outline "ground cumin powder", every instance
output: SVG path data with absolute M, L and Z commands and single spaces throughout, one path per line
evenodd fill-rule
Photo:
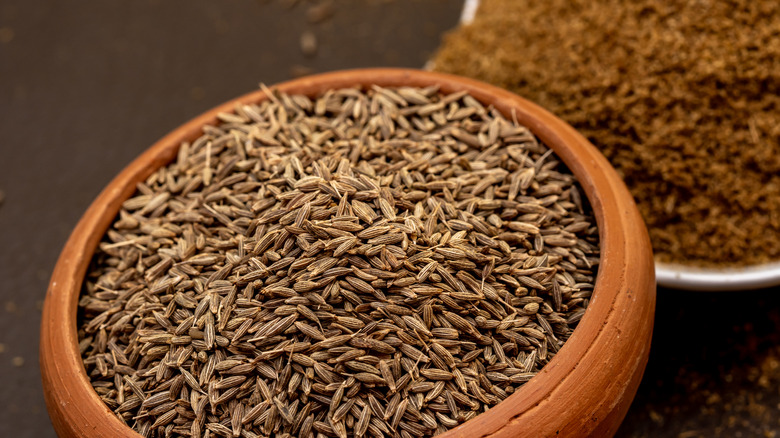
M 626 180 L 649 227 L 656 255 L 659 260 L 703 266 L 756 264 L 780 257 L 780 3 L 775 0 L 746 1 L 568 0 L 483 0 L 474 22 L 450 33 L 434 59 L 435 69 L 481 79 L 509 89 L 544 106 L 573 125 L 599 147 Z

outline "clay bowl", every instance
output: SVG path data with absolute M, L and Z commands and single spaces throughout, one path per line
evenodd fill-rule
M 277 85 L 282 92 L 316 95 L 329 89 L 376 84 L 383 86 L 427 86 L 438 83 L 444 93 L 466 90 L 475 98 L 496 108 L 510 118 L 513 110 L 518 120 L 552 148 L 578 178 L 595 212 L 600 232 L 602 259 L 591 304 L 571 338 L 542 371 L 502 403 L 441 437 L 474 437 L 611 436 L 619 426 L 635 394 L 648 358 L 655 304 L 655 281 L 651 248 L 647 232 L 629 192 L 605 158 L 583 137 L 568 125 L 541 108 L 509 92 L 480 82 L 444 74 L 402 69 L 369 69 L 330 73 L 303 78 Z M 267 98 L 263 91 L 255 91 L 213 109 L 183 125 L 160 140 L 122 171 L 102 192 L 80 220 L 63 250 L 53 273 L 45 302 L 41 332 L 40 359 L 45 396 L 52 423 L 60 437 L 139 437 L 136 433 L 121 423 L 101 401 L 90 385 L 77 348 L 77 303 L 84 275 L 96 247 L 124 201 L 134 192 L 136 183 L 175 158 L 180 142 L 197 138 L 203 125 L 216 123 L 217 112 L 231 112 L 236 103 L 258 102 Z

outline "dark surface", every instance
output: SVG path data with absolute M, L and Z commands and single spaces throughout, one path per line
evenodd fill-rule
M 654 332 L 649 364 L 637 395 L 617 437 L 780 437 L 780 288 L 771 290 L 725 293 L 685 292 L 659 289 Z
M 43 400 L 37 356 L 41 304 L 54 263 L 71 230 L 94 197 L 129 162 L 167 132 L 209 108 L 256 88 L 260 81 L 271 84 L 290 78 L 294 65 L 317 71 L 376 66 L 422 67 L 438 44 L 440 33 L 456 24 L 462 2 L 453 0 L 423 1 L 406 0 L 382 1 L 340 0 L 331 19 L 311 25 L 305 16 L 310 2 L 302 1 L 292 9 L 282 1 L 154 1 L 68 2 L 18 0 L 0 2 L 0 188 L 6 197 L 0 208 L 0 342 L 4 351 L 0 355 L 0 437 L 54 437 Z M 299 38 L 306 29 L 319 37 L 317 55 L 307 59 L 301 52 Z M 23 366 L 14 366 L 14 357 L 24 358 Z
M 422 66 L 439 43 L 440 33 L 456 24 L 461 4 L 459 0 L 336 1 L 333 17 L 314 25 L 305 16 L 310 3 L 302 0 L 292 9 L 282 6 L 288 2 L 162 0 L 158 1 L 68 2 L 7 0 L 0 4 L 0 189 L 6 196 L 0 207 L 0 371 L 0 437 L 54 437 L 44 406 L 37 361 L 40 310 L 49 276 L 63 243 L 90 202 L 118 171 L 161 136 L 192 117 L 228 99 L 252 90 L 261 81 L 271 85 L 308 69 L 313 72 L 365 66 Z M 618 436 L 771 436 L 780 428 L 780 353 L 780 290 L 753 293 L 699 294 L 662 290 L 659 294 L 653 349 L 645 380 Z M 311 30 L 318 39 L 318 53 L 308 58 L 301 53 L 299 39 L 302 32 Z

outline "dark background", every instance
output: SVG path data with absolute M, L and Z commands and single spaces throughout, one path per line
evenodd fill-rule
M 331 3 L 330 13 L 316 14 L 324 2 L 271 0 L 263 1 L 148 0 L 87 2 L 3 0 L 0 4 L 0 192 L 5 193 L 0 208 L 0 437 L 54 437 L 44 404 L 37 361 L 40 312 L 49 276 L 65 240 L 91 201 L 116 173 L 161 136 L 206 109 L 255 88 L 259 82 L 271 84 L 305 73 L 359 67 L 382 66 L 421 67 L 439 45 L 442 33 L 456 25 L 462 2 L 458 0 L 338 0 Z M 780 309 L 780 290 L 705 295 L 660 289 L 652 354 L 644 381 L 618 436 L 628 437 L 759 436 L 774 437 L 780 430 Z M 316 53 L 304 56 L 299 39 L 308 31 L 318 40 Z

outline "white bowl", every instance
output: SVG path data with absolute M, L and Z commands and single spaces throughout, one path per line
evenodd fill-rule
M 479 5 L 480 0 L 465 0 L 463 8 L 461 13 L 460 20 L 461 24 L 468 24 L 472 22 L 476 14 L 476 11 Z
M 729 291 L 757 289 L 780 285 L 780 262 L 771 263 L 741 268 L 697 268 L 688 266 L 656 262 L 655 266 L 657 283 L 664 287 L 683 290 L 708 291 Z M 480 0 L 465 0 L 461 14 L 460 23 L 466 25 L 473 22 Z M 432 69 L 430 62 L 425 69 Z
M 656 278 L 659 285 L 668 288 L 699 291 L 732 291 L 757 289 L 780 285 L 780 262 L 775 262 L 739 268 L 699 268 L 681 265 L 656 262 Z

